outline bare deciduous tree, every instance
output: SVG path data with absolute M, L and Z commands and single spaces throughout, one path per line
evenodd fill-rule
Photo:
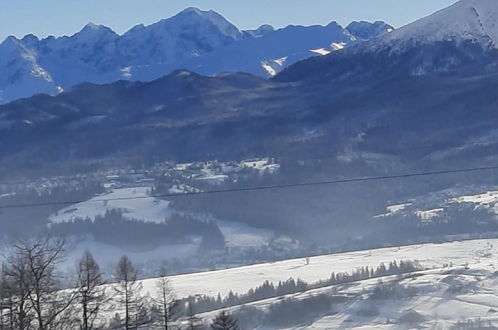
M 144 299 L 141 294 L 142 286 L 138 280 L 138 273 L 129 258 L 125 256 L 123 256 L 118 263 L 115 273 L 115 278 L 118 283 L 114 284 L 115 299 L 124 311 L 124 325 L 126 330 L 132 329 L 138 323 L 140 323 L 139 316 L 144 307 Z
M 0 274 L 0 330 L 8 329 L 11 322 L 9 321 L 11 314 L 12 316 L 11 310 L 11 306 L 12 298 L 10 285 L 6 279 L 5 275 L 2 270 Z
M 69 310 L 74 302 L 75 296 L 74 292 L 62 290 L 60 278 L 56 274 L 57 265 L 61 262 L 64 256 L 65 241 L 61 240 L 54 240 L 47 238 L 37 242 L 22 242 L 14 245 L 15 253 L 16 258 L 23 264 L 18 273 L 25 273 L 19 276 L 17 280 L 17 284 L 27 287 L 29 301 L 39 330 L 53 329 L 57 327 L 62 327 L 69 324 L 70 320 L 70 315 Z
M 8 323 L 10 328 L 24 330 L 30 326 L 32 318 L 32 307 L 30 303 L 30 297 L 32 292 L 31 281 L 29 277 L 29 271 L 28 262 L 26 256 L 16 251 L 7 258 L 5 263 L 2 267 L 2 273 L 4 284 L 4 294 L 6 297 L 8 304 L 7 310 L 8 312 Z
M 161 267 L 159 271 L 158 277 L 156 281 L 156 293 L 153 298 L 154 305 L 160 321 L 161 328 L 168 330 L 171 322 L 175 315 L 174 315 L 176 311 L 178 302 L 177 301 L 170 281 L 166 270 L 164 267 Z
M 93 257 L 90 252 L 86 251 L 84 255 L 77 265 L 77 293 L 82 315 L 81 322 L 81 329 L 86 330 L 94 329 L 96 320 L 97 321 L 103 305 L 106 301 L 106 296 L 103 276 L 99 266 Z

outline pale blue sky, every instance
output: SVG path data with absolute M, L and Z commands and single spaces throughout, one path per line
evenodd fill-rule
M 187 7 L 193 6 L 204 10 L 212 9 L 220 13 L 237 26 L 243 29 L 254 28 L 264 23 L 269 23 L 279 28 L 291 24 L 309 25 L 316 24 L 326 24 L 334 20 L 342 24 L 346 24 L 353 20 L 384 20 L 398 27 L 456 2 L 456 0 L 0 0 L 0 42 L 9 35 L 20 37 L 30 33 L 43 37 L 50 35 L 70 35 L 78 31 L 89 22 L 107 25 L 120 34 L 139 23 L 149 24 L 171 16 Z

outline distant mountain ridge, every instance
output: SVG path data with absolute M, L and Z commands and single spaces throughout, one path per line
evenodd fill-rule
M 287 67 L 301 60 L 318 55 L 327 55 L 334 51 L 341 50 L 349 45 L 369 40 L 392 30 L 390 26 L 382 22 L 369 23 L 365 22 L 353 22 L 345 28 L 334 22 L 324 26 L 317 25 L 305 27 L 301 26 L 290 26 L 272 32 L 258 38 L 249 38 L 235 42 L 225 47 L 219 48 L 204 56 L 191 58 L 181 63 L 181 67 L 205 75 L 214 75 L 220 72 L 234 72 L 241 71 L 264 77 L 273 77 Z M 170 66 L 162 71 L 171 71 L 174 67 Z
M 334 23 L 328 26 L 299 27 L 293 26 L 278 30 L 268 25 L 264 25 L 255 30 L 241 31 L 215 11 L 204 11 L 194 8 L 188 8 L 177 15 L 148 26 L 137 25 L 121 36 L 107 27 L 90 23 L 79 32 L 69 37 L 49 37 L 41 40 L 32 34 L 20 39 L 10 37 L 0 44 L 0 93 L 0 104 L 20 98 L 42 93 L 53 95 L 82 82 L 107 83 L 119 80 L 136 80 L 151 81 L 178 69 L 186 69 L 208 75 L 231 71 L 241 71 L 263 76 L 272 76 L 294 62 L 318 54 L 311 51 L 324 48 L 323 52 L 327 53 L 333 50 L 332 43 L 343 46 L 348 43 L 366 40 L 393 29 L 383 22 L 369 23 L 363 22 L 352 25 L 351 31 Z

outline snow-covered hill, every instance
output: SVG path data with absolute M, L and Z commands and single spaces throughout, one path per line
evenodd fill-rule
M 236 294 L 243 294 L 267 280 L 274 284 L 291 278 L 298 278 L 310 283 L 328 279 L 331 273 L 351 272 L 361 267 L 376 267 L 382 263 L 406 260 L 416 260 L 423 270 L 410 274 L 361 280 L 342 285 L 333 285 L 301 292 L 253 302 L 228 308 L 229 312 L 237 316 L 250 315 L 254 317 L 277 312 L 285 302 L 289 308 L 299 308 L 300 320 L 292 323 L 293 316 L 287 314 L 285 325 L 257 324 L 266 318 L 253 319 L 251 329 L 308 329 L 406 329 L 417 328 L 452 329 L 459 324 L 476 322 L 480 319 L 481 324 L 496 323 L 498 319 L 495 311 L 498 306 L 498 292 L 496 288 L 496 257 L 498 253 L 498 239 L 483 239 L 436 244 L 426 244 L 370 250 L 313 257 L 308 260 L 299 259 L 200 273 L 169 277 L 179 298 L 198 295 L 225 296 L 231 291 Z M 315 306 L 315 312 L 307 315 L 307 310 L 313 310 L 313 306 L 306 306 L 318 302 L 312 298 L 326 298 L 337 301 L 331 307 Z M 144 293 L 154 295 L 155 279 L 143 280 Z M 197 315 L 207 323 L 220 311 L 214 311 Z
M 462 0 L 433 14 L 374 39 L 323 59 L 310 59 L 302 62 L 285 71 L 278 79 L 282 81 L 310 79 L 340 79 L 350 77 L 369 79 L 391 79 L 402 76 L 425 76 L 433 74 L 451 74 L 455 73 L 468 75 L 479 73 L 488 74 L 496 70 L 496 51 L 498 43 L 498 2 L 494 0 Z
M 401 41 L 401 44 L 416 44 L 420 45 L 425 44 L 444 41 L 454 41 L 458 42 L 467 41 L 477 44 L 485 48 L 498 48 L 498 2 L 494 0 L 461 0 L 453 5 L 438 12 L 432 15 L 405 26 L 382 38 L 383 42 L 392 43 Z
M 348 43 L 370 39 L 392 28 L 383 22 L 369 23 L 361 22 L 351 25 L 351 29 L 341 27 L 334 23 L 328 26 L 297 27 L 292 26 L 276 31 L 266 24 L 255 30 L 242 31 L 215 12 L 189 8 L 174 16 L 148 26 L 138 25 L 121 36 L 105 26 L 90 23 L 77 33 L 69 37 L 50 37 L 40 40 L 32 34 L 20 39 L 10 37 L 0 44 L 0 94 L 0 104 L 39 93 L 55 94 L 82 82 L 105 83 L 123 79 L 149 81 L 160 77 L 178 69 L 188 69 L 210 75 L 222 72 L 246 72 L 264 76 L 273 75 L 288 65 L 301 59 L 315 55 L 311 50 L 321 48 L 332 50 L 331 44 Z
M 290 278 L 301 279 L 309 283 L 313 283 L 328 279 L 332 273 L 351 272 L 360 267 L 376 267 L 383 263 L 388 263 L 393 261 L 410 260 L 417 261 L 422 267 L 427 269 L 442 268 L 446 265 L 460 266 L 471 265 L 483 267 L 493 263 L 493 256 L 498 256 L 498 239 L 484 239 L 435 244 L 424 244 L 350 252 L 311 257 L 308 264 L 304 258 L 247 266 L 215 271 L 174 276 L 170 277 L 179 297 L 185 297 L 195 295 L 204 295 L 217 296 L 219 292 L 224 297 L 230 292 L 242 294 L 266 281 L 277 284 Z M 143 280 L 144 289 L 153 290 L 154 279 Z
M 52 215 L 49 219 L 50 223 L 60 223 L 69 222 L 79 219 L 88 219 L 92 221 L 98 216 L 103 216 L 108 212 L 114 210 L 122 211 L 125 218 L 133 220 L 156 223 L 162 223 L 170 218 L 177 212 L 170 207 L 170 202 L 149 196 L 150 188 L 143 186 L 141 187 L 131 187 L 115 189 L 101 195 L 80 203 L 69 206 Z M 213 221 L 218 225 L 226 241 L 227 247 L 242 248 L 258 248 L 267 245 L 275 235 L 272 231 L 263 229 L 256 228 L 243 224 L 218 220 L 206 215 L 191 215 L 203 221 Z M 90 240 L 79 244 L 84 246 L 88 245 L 88 249 L 94 250 L 94 243 Z M 152 256 L 147 256 L 142 255 L 142 258 L 154 259 Z M 107 262 L 112 259 L 109 258 L 102 261 Z M 111 255 L 116 258 L 115 254 Z

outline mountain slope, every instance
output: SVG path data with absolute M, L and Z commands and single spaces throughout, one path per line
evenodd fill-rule
M 231 122 L 239 123 L 250 122 L 250 118 L 265 118 L 283 107 L 295 108 L 285 97 L 289 92 L 278 85 L 246 74 L 229 74 L 214 78 L 204 77 L 185 71 L 178 71 L 168 76 L 149 83 L 119 82 L 107 85 L 83 84 L 55 97 L 41 95 L 17 101 L 0 107 L 0 134 L 3 147 L 1 153 L 14 163 L 19 160 L 10 152 L 26 156 L 32 153 L 28 158 L 49 161 L 54 159 L 85 158 L 116 157 L 123 152 L 127 154 L 142 150 L 144 159 L 155 154 L 162 158 L 166 154 L 180 156 L 179 152 L 189 158 L 189 150 L 194 153 L 210 153 L 216 148 L 225 152 L 240 140 L 225 141 L 224 128 Z M 209 140 L 213 148 L 205 149 L 204 139 Z M 270 94 L 277 104 L 267 103 Z M 95 144 L 96 138 L 103 143 Z
M 496 48 L 498 44 L 498 4 L 493 0 L 461 0 L 455 4 L 432 15 L 402 28 L 390 35 L 385 37 L 386 42 L 398 41 L 402 40 L 407 44 L 423 44 L 446 41 L 453 41 L 462 42 L 469 41 L 479 45 L 484 48 Z
M 333 54 L 325 58 L 305 60 L 276 78 L 280 81 L 296 81 L 306 79 L 323 79 L 327 80 L 342 79 L 348 79 L 353 76 L 359 79 L 370 79 L 391 78 L 395 76 L 418 76 L 436 74 L 459 74 L 474 75 L 479 73 L 484 74 L 496 71 L 497 53 L 496 42 L 498 38 L 495 26 L 498 22 L 498 2 L 491 0 L 462 0 L 457 3 L 432 15 L 360 45 L 355 46 L 339 54 Z
M 4 165 L 19 169 L 34 162 L 38 164 L 76 160 L 109 158 L 124 159 L 131 157 L 143 159 L 183 159 L 224 158 L 235 159 L 257 155 L 277 156 L 299 151 L 302 157 L 335 157 L 335 166 L 347 168 L 352 161 L 370 164 L 375 168 L 375 163 L 385 161 L 392 164 L 391 170 L 396 171 L 438 166 L 451 159 L 456 164 L 471 164 L 482 161 L 492 162 L 498 142 L 495 137 L 493 125 L 498 98 L 494 89 L 498 82 L 498 75 L 476 78 L 433 77 L 427 76 L 395 79 L 389 82 L 374 80 L 359 84 L 357 80 L 322 83 L 309 80 L 292 84 L 270 81 L 243 74 L 224 75 L 217 77 L 204 77 L 184 71 L 179 71 L 171 75 L 150 83 L 120 82 L 108 85 L 82 85 L 56 97 L 38 96 L 14 102 L 0 107 L 0 138 L 2 142 L 1 159 Z
M 2 67 L 2 74 L 0 78 L 0 104 L 12 99 L 31 96 L 36 93 L 44 93 L 53 94 L 57 92 L 53 79 L 49 73 L 37 63 L 37 57 L 36 53 L 23 46 L 21 42 L 12 37 L 0 44 L 0 67 Z

